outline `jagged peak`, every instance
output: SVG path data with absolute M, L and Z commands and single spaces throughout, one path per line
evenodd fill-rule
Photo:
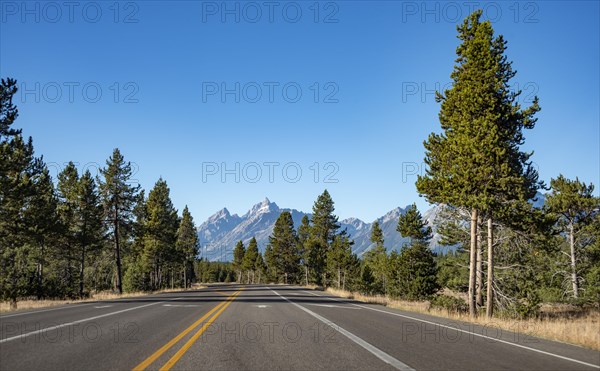
M 265 198 L 265 199 L 259 203 L 256 204 L 242 217 L 245 218 L 249 217 L 253 215 L 262 214 L 268 212 L 274 212 L 281 211 L 276 203 L 272 202 L 266 197 Z

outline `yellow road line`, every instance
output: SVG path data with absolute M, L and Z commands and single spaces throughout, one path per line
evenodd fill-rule
M 199 329 L 182 347 L 159 371 L 166 371 L 170 370 L 187 351 L 195 342 L 202 334 L 216 319 L 235 299 L 243 289 L 235 294 L 228 298 L 226 304 L 221 307 L 218 312 Z
M 220 303 L 208 312 L 178 335 L 172 339 L 149 357 L 139 364 L 132 369 L 135 371 L 139 371 L 144 370 L 157 359 L 168 350 L 172 347 L 186 335 L 190 332 L 195 328 L 207 318 L 220 308 L 227 304 L 227 300 Z M 230 296 L 230 298 L 234 297 L 242 291 L 238 291 Z

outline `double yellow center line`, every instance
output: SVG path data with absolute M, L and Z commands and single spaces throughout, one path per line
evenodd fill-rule
M 231 303 L 239 295 L 243 289 L 235 292 L 224 301 L 219 304 L 167 343 L 142 362 L 133 368 L 134 371 L 139 371 L 144 370 L 160 357 L 200 324 L 204 323 L 198 330 L 167 362 L 160 370 L 163 371 L 170 370 L 202 334 Z M 211 316 L 212 316 L 209 320 L 205 320 Z

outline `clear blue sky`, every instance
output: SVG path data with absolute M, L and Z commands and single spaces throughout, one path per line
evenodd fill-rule
M 70 8 L 62 3 L 0 1 L 0 76 L 17 78 L 22 89 L 17 99 L 21 113 L 17 125 L 34 138 L 35 149 L 55 170 L 70 159 L 94 170 L 94 163 L 103 164 L 115 146 L 136 166 L 136 177 L 146 190 L 161 176 L 167 180 L 177 209 L 188 204 L 198 224 L 222 207 L 241 214 L 266 196 L 280 205 L 309 211 L 317 195 L 327 188 L 333 196 L 340 218 L 353 216 L 370 221 L 395 207 L 415 202 L 423 209 L 428 205 L 415 191 L 415 164 L 421 165 L 424 154 L 422 143 L 430 132 L 439 131 L 438 108 L 430 91 L 449 82 L 457 44 L 455 25 L 469 13 L 469 2 L 340 1 L 336 2 L 274 2 L 271 8 L 263 2 L 144 1 L 132 2 L 78 2 Z M 538 94 L 542 108 L 536 129 L 526 133 L 526 149 L 535 149 L 534 159 L 545 182 L 561 173 L 596 184 L 600 182 L 599 1 L 510 2 L 479 3 L 499 34 L 503 34 L 509 43 L 508 55 L 518 72 L 515 82 L 523 89 L 523 103 Z M 231 173 L 221 182 L 222 162 L 231 171 L 239 163 L 239 184 Z M 239 82 L 239 103 L 233 92 L 221 97 L 222 88 L 234 90 Z M 334 171 L 337 183 L 325 183 L 326 176 Z M 314 162 L 321 170 L 315 180 Z M 271 183 L 268 170 L 275 169 Z M 258 179 L 256 163 L 263 174 Z

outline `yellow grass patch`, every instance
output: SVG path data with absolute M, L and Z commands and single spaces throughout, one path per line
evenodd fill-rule
M 437 308 L 432 308 L 428 301 L 414 301 L 393 300 L 388 297 L 379 295 L 375 296 L 370 296 L 327 287 L 326 292 L 336 296 L 355 300 L 366 303 L 379 304 L 392 308 L 431 315 L 444 318 L 472 323 L 548 339 L 582 346 L 593 349 L 600 350 L 600 311 L 589 311 L 580 316 L 560 315 L 526 319 L 522 320 L 516 319 L 505 319 L 499 318 L 487 319 L 483 316 L 473 319 L 467 314 L 457 313 Z M 552 312 L 559 313 L 564 308 L 548 307 L 541 309 L 546 313 Z
M 37 309 L 61 305 L 96 301 L 120 299 L 144 296 L 153 294 L 170 292 L 187 291 L 184 289 L 181 288 L 177 289 L 167 289 L 151 292 L 133 292 L 121 294 L 115 293 L 111 291 L 105 291 L 93 293 L 88 298 L 82 299 L 56 300 L 38 300 L 34 299 L 26 300 L 19 300 L 17 303 L 17 310 L 24 310 Z M 10 307 L 10 303 L 11 302 L 3 301 L 0 304 L 0 313 L 9 312 L 16 310 Z M 191 289 L 186 290 L 194 290 L 205 288 L 207 286 L 199 285 L 193 285 Z

